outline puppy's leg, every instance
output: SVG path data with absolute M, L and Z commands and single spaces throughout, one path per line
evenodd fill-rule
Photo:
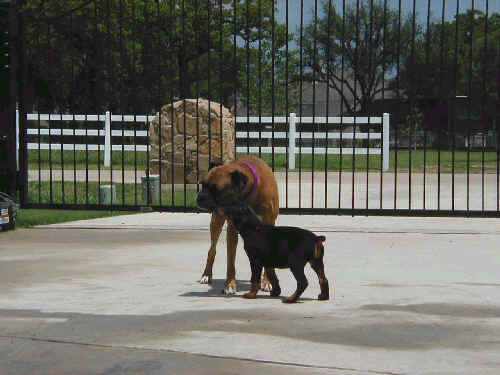
M 324 266 L 323 259 L 321 258 L 319 259 L 313 259 L 310 263 L 311 266 L 318 276 L 321 292 L 318 296 L 318 300 L 328 300 L 329 298 L 329 284 L 324 272 Z
M 293 303 L 297 301 L 297 300 L 302 294 L 307 287 L 308 283 L 307 279 L 304 273 L 304 268 L 305 264 L 295 264 L 290 268 L 297 282 L 297 289 L 294 294 L 282 300 L 283 303 Z
M 242 296 L 245 298 L 250 299 L 255 299 L 259 290 L 262 270 L 262 264 L 258 261 L 251 258 L 250 257 L 250 262 L 252 274 L 251 281 L 251 290 Z
M 272 296 L 279 296 L 281 292 L 280 289 L 275 292 L 273 291 L 274 285 L 272 279 L 276 279 L 279 288 L 279 283 L 275 273 L 274 268 L 265 268 L 265 272 L 262 275 L 261 285 L 260 287 L 262 291 L 270 291 Z M 274 225 L 277 217 L 277 209 L 273 206 L 273 202 L 271 202 L 270 206 L 266 207 L 265 214 L 262 218 L 262 223 L 270 225 Z M 272 271 L 272 274 L 268 273 Z
M 271 296 L 279 296 L 281 293 L 281 287 L 280 289 L 279 281 L 276 275 L 274 268 L 270 267 L 266 267 L 265 270 L 265 274 L 267 274 L 267 276 L 272 286 Z
M 227 229 L 227 266 L 226 281 L 223 293 L 227 295 L 231 295 L 236 293 L 237 289 L 236 281 L 235 276 L 235 266 L 236 250 L 238 242 L 238 234 L 231 220 L 229 219 Z
M 225 221 L 225 217 L 218 215 L 215 211 L 211 216 L 210 229 L 211 237 L 210 250 L 209 248 L 205 269 L 199 282 L 202 284 L 211 284 L 212 280 L 212 270 L 215 257 L 216 253 L 216 246 L 221 232 Z

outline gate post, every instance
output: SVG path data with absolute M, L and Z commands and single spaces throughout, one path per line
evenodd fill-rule
M 18 66 L 19 40 L 19 29 L 18 22 L 17 1 L 0 1 L 0 16 L 5 23 L 2 21 L 3 26 L 0 30 L 1 33 L 0 38 L 0 81 L 4 83 L 0 96 L 0 191 L 9 194 L 13 197 L 16 197 L 17 187 L 17 160 L 16 155 L 17 151 L 16 140 L 16 104 L 20 88 L 17 75 Z

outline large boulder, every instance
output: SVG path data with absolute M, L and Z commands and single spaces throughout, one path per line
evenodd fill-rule
M 223 163 L 235 159 L 235 133 L 234 120 L 229 110 L 218 103 L 199 98 L 200 99 L 187 99 L 164 105 L 150 124 L 150 174 L 160 174 L 160 161 L 161 167 L 162 183 L 172 183 L 172 168 L 174 175 L 173 183 L 195 183 L 207 173 L 210 163 Z

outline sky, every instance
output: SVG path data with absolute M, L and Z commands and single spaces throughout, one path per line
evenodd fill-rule
M 430 4 L 431 14 L 435 21 L 441 21 L 441 17 L 444 3 L 445 17 L 445 21 L 452 21 L 457 11 L 457 2 L 458 4 L 459 13 L 463 13 L 472 8 L 480 10 L 486 13 L 486 6 L 488 6 L 488 15 L 495 12 L 500 13 L 500 0 L 415 0 L 415 9 L 418 21 L 425 23 L 426 21 L 428 8 Z M 278 20 L 285 23 L 286 5 L 288 1 L 289 15 L 289 28 L 291 32 L 296 30 L 300 26 L 301 10 L 301 0 L 277 0 L 278 12 Z M 302 0 L 304 9 L 304 24 L 311 22 L 314 18 L 314 13 L 315 1 L 317 1 L 319 10 L 321 10 L 321 4 L 326 0 Z M 387 0 L 388 8 L 398 9 L 400 1 L 401 1 L 401 9 L 403 14 L 413 13 L 413 0 L 391 0 Z M 331 0 L 333 5 L 338 9 L 342 9 L 343 1 L 348 5 L 355 5 L 357 0 Z M 372 0 L 375 2 L 379 2 L 383 3 L 384 0 Z

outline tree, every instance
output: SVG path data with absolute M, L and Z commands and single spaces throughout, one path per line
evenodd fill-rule
M 472 124 L 471 119 L 480 117 L 483 123 L 476 131 L 491 122 L 495 115 L 499 97 L 500 83 L 497 78 L 500 73 L 500 53 L 498 41 L 500 37 L 500 14 L 494 13 L 487 17 L 484 12 L 477 10 L 469 10 L 464 13 L 457 14 L 452 22 L 435 21 L 430 24 L 421 39 L 417 41 L 412 59 L 408 59 L 402 68 L 398 83 L 402 91 L 409 99 L 425 97 L 430 98 L 438 98 L 449 105 L 453 105 L 455 96 L 467 96 L 467 103 L 468 121 L 459 122 L 441 125 L 451 126 L 457 131 L 469 131 Z
M 142 112 L 150 105 L 150 94 L 152 83 L 152 63 L 145 64 L 148 60 L 150 37 L 145 37 L 151 23 L 146 20 L 153 10 L 145 1 L 124 2 L 112 1 L 86 1 L 72 0 L 63 2 L 55 1 L 31 0 L 26 2 L 23 11 L 25 52 L 36 93 L 35 105 L 41 110 L 80 111 L 87 113 L 95 113 L 110 109 L 116 112 L 127 109 L 133 104 Z
M 305 80 L 324 82 L 339 95 L 346 113 L 365 112 L 375 99 L 381 97 L 384 90 L 392 90 L 386 82 L 400 64 L 407 60 L 411 52 L 411 42 L 421 34 L 421 27 L 412 21 L 411 14 L 404 17 L 397 11 L 386 8 L 381 1 L 359 0 L 358 5 L 351 1 L 345 9 L 339 9 L 329 0 L 322 2 L 322 16 L 318 18 L 317 25 L 313 22 L 307 26 L 302 43 L 305 57 L 305 67 L 303 76 Z
M 283 46 L 282 27 L 273 20 L 274 3 L 263 0 L 98 0 L 91 1 L 71 0 L 63 2 L 52 0 L 27 0 L 24 8 L 26 61 L 30 61 L 38 105 L 48 109 L 93 112 L 107 110 L 134 113 L 149 112 L 172 100 L 200 96 L 232 106 L 235 93 L 240 96 L 245 83 L 240 73 L 245 69 L 246 55 L 244 46 L 247 42 L 254 57 L 256 48 L 256 41 L 260 39 L 265 48 L 272 48 L 272 29 L 277 30 L 281 44 L 273 43 L 276 50 Z
M 294 37 L 287 34 L 283 27 L 279 27 L 279 30 L 275 30 L 275 41 L 262 41 L 261 48 L 248 48 L 248 54 L 244 47 L 240 51 L 240 55 L 249 61 L 242 64 L 243 68 L 239 73 L 239 81 L 243 83 L 239 96 L 243 109 L 238 112 L 242 113 L 247 110 L 253 113 L 256 111 L 262 115 L 285 115 L 297 105 L 298 100 L 296 95 L 298 78 L 297 71 L 297 50 L 286 50 L 286 43 Z

